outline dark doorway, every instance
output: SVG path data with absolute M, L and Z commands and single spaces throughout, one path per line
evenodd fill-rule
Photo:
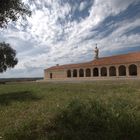
M 70 79 L 71 75 L 71 70 L 68 70 L 67 73 L 67 77 L 69 77 Z
M 53 76 L 51 72 L 50 74 L 50 78 L 51 80 Z

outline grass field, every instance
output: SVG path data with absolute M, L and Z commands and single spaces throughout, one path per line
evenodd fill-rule
M 96 82 L 66 83 L 11 83 L 4 85 L 0 85 L 0 139 L 7 140 L 94 140 L 140 140 L 140 81 L 98 81 Z

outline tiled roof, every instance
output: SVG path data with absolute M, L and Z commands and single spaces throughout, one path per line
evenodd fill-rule
M 89 62 L 74 64 L 70 64 L 55 66 L 51 67 L 45 70 L 54 70 L 65 69 L 76 68 L 89 67 L 94 66 L 109 65 L 120 64 L 133 63 L 139 61 L 140 61 L 140 52 L 133 52 L 135 53 L 131 53 L 120 55 L 111 56 L 107 57 L 103 57 Z

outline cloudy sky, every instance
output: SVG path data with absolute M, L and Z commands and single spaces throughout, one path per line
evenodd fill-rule
M 91 61 L 93 58 L 93 50 L 97 42 L 100 52 L 100 57 L 113 55 L 131 52 L 136 51 L 140 51 L 140 0 L 37 0 L 33 3 L 31 2 L 29 3 L 28 0 L 24 0 L 24 2 L 29 4 L 33 15 L 25 21 L 20 18 L 18 22 L 9 24 L 7 29 L 0 29 L 0 41 L 4 41 L 11 44 L 12 47 L 17 51 L 17 55 L 19 62 L 17 66 L 13 69 L 9 69 L 7 72 L 0 74 L 0 78 L 13 77 L 43 77 L 43 71 L 44 69 L 57 64 L 61 64 L 82 62 Z

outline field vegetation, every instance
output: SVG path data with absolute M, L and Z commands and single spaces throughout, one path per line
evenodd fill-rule
M 33 83 L 29 82 L 25 83 L 11 83 L 4 85 L 0 85 L 0 139 L 5 140 L 139 140 L 140 138 L 140 81 L 100 81 L 94 82 L 60 83 Z

